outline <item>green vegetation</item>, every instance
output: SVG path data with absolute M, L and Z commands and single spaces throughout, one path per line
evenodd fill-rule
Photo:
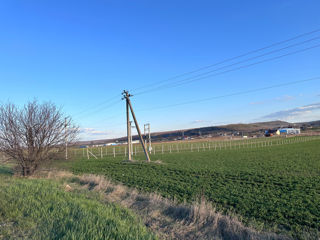
M 134 240 L 139 239 L 157 239 L 137 219 L 132 213 L 113 204 L 103 203 L 98 194 L 79 192 L 67 192 L 61 183 L 45 179 L 20 179 L 12 177 L 10 169 L 6 167 L 0 166 L 0 239 L 107 239 L 130 239 Z
M 103 174 L 115 180 L 144 191 L 157 192 L 167 197 L 174 198 L 180 201 L 194 201 L 203 196 L 214 204 L 220 210 L 226 213 L 234 213 L 242 218 L 245 223 L 260 228 L 272 229 L 277 232 L 284 232 L 291 235 L 295 238 L 305 238 L 310 234 L 319 234 L 320 224 L 320 140 L 313 140 L 308 142 L 294 142 L 284 145 L 272 145 L 256 148 L 228 149 L 194 152 L 169 153 L 152 155 L 152 161 L 160 160 L 162 162 L 148 164 L 142 161 L 138 161 L 134 163 L 124 163 L 124 156 L 88 160 L 84 158 L 62 164 L 62 166 L 67 167 L 77 174 L 86 173 Z M 135 159 L 143 159 L 142 155 L 137 155 Z

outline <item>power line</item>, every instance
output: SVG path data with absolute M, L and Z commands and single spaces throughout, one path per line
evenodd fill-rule
M 208 75 L 203 77 L 194 78 L 190 78 L 188 81 L 184 80 L 183 81 L 175 82 L 175 85 L 169 84 L 155 88 L 154 88 L 150 90 L 134 94 L 136 95 L 141 95 L 143 94 L 161 90 L 165 89 L 179 86 L 187 84 L 192 82 L 197 81 L 211 77 L 212 77 L 216 76 L 235 71 L 246 68 L 263 63 L 279 59 L 288 56 L 307 51 L 315 48 L 320 47 L 320 44 L 318 44 L 310 47 L 298 50 L 281 55 L 266 59 L 260 61 L 245 65 L 235 68 L 213 74 Z
M 111 105 L 116 101 L 113 101 L 117 98 L 120 102 L 121 95 L 119 94 L 118 94 L 114 96 L 97 104 L 90 106 L 92 107 L 87 107 L 87 108 L 73 115 L 73 117 L 75 116 L 82 115 L 87 112 L 90 111 L 91 111 L 99 107 L 112 102 L 113 103 L 109 105 L 113 106 Z
M 293 47 L 313 41 L 320 38 L 320 37 L 316 37 L 297 43 L 278 49 L 274 50 L 255 56 L 227 65 L 223 66 L 219 68 L 184 79 L 170 83 L 164 84 L 166 82 L 207 69 L 244 57 L 248 55 L 256 53 L 291 41 L 316 33 L 320 31 L 320 29 L 316 29 L 316 30 L 302 34 L 296 36 L 289 39 L 278 42 L 272 44 L 237 56 L 220 61 L 220 62 L 202 67 L 195 70 L 178 75 L 163 81 L 159 81 L 133 90 L 137 90 L 154 86 L 161 84 L 163 84 L 148 91 L 148 92 L 158 91 L 166 88 L 170 88 L 179 86 L 203 79 L 238 70 L 259 64 L 269 61 L 271 61 L 287 56 L 295 54 L 309 50 L 320 46 L 320 44 L 278 56 L 266 59 L 256 62 L 231 69 L 213 74 L 209 74 L 214 72 L 246 62 L 287 49 Z M 175 104 L 145 110 L 153 110 L 170 107 L 194 103 L 199 102 L 208 101 L 214 99 L 238 95 L 259 91 L 272 88 L 290 85 L 313 80 L 318 79 L 318 78 L 304 80 L 275 85 L 273 86 L 245 91 L 219 96 L 202 99 Z M 121 102 L 121 100 L 113 101 L 116 98 L 120 97 L 118 94 L 117 95 L 90 108 L 82 111 L 76 114 L 76 116 L 86 114 L 84 113 L 90 112 L 90 115 L 94 114 L 98 112 L 107 108 L 110 108 Z M 144 92 L 139 92 L 135 95 L 145 94 L 147 91 L 142 91 Z M 105 106 L 103 105 L 110 103 L 109 105 Z
M 119 98 L 119 100 L 111 102 L 112 103 L 106 106 L 103 106 L 99 108 L 94 110 L 95 109 L 87 109 L 85 113 L 84 111 L 81 115 L 79 115 L 75 118 L 86 118 L 102 111 L 110 108 L 113 107 L 117 106 L 121 101 Z
M 310 39 L 297 43 L 278 49 L 270 51 L 271 52 L 264 53 L 257 56 L 251 57 L 234 63 L 217 68 L 210 71 L 199 74 L 188 78 L 177 81 L 161 86 L 157 87 L 153 89 L 135 94 L 135 95 L 139 95 L 144 93 L 159 89 L 163 89 L 168 88 L 172 85 L 170 84 L 175 84 L 179 83 L 179 87 L 184 82 L 188 83 L 192 81 L 187 81 L 199 77 L 204 76 L 217 71 L 233 66 L 243 63 L 248 62 L 255 59 L 259 58 L 287 49 L 297 46 L 313 41 L 320 39 L 319 35 L 318 37 L 317 37 Z
M 293 85 L 301 83 L 306 82 L 317 80 L 320 80 L 320 77 L 315 77 L 313 78 L 312 78 L 301 80 L 283 83 L 254 89 L 243 91 L 236 92 L 228 94 L 217 96 L 210 97 L 201 99 L 183 102 L 181 103 L 173 104 L 146 109 L 136 110 L 139 111 L 150 111 L 155 110 L 168 108 L 178 106 L 196 103 L 208 101 L 218 99 L 234 96 L 242 95 L 250 93 L 252 93 L 270 89 L 277 88 L 285 86 Z
M 289 82 L 278 84 L 273 85 L 259 88 L 242 91 L 232 93 L 223 95 L 210 97 L 201 99 L 183 102 L 180 103 L 161 106 L 156 107 L 137 110 L 137 112 L 144 111 L 150 111 L 169 108 L 179 106 L 197 103 L 209 101 L 229 97 L 243 95 L 262 91 L 271 89 L 276 88 L 293 85 L 301 83 L 313 81 L 318 80 L 320 80 L 320 77 L 313 77 L 315 78 L 311 78 Z M 122 117 L 122 115 L 118 114 L 110 117 L 104 120 L 99 121 L 94 123 L 95 124 L 119 117 Z M 113 127 L 120 126 L 124 126 L 127 124 L 125 123 L 116 123 L 118 124 L 107 125 L 108 128 Z
M 295 46 L 319 39 L 319 37 L 309 39 L 302 42 L 298 43 L 279 49 L 263 54 L 240 61 L 229 65 L 223 66 L 217 69 L 212 70 L 208 72 L 202 73 L 192 77 L 157 87 L 150 90 L 136 93 L 135 95 L 140 95 L 149 92 L 161 90 L 166 88 L 175 87 L 195 81 L 233 71 L 247 67 L 262 63 L 263 62 L 272 60 L 273 58 L 268 60 L 248 65 L 218 73 L 214 75 L 209 75 L 208 74 L 219 70 L 245 62 L 279 51 Z M 163 81 L 161 81 L 138 88 L 134 89 L 136 90 L 164 83 L 174 79 L 206 69 L 240 58 L 263 50 L 295 40 L 318 32 L 320 31 L 320 28 L 312 31 L 298 35 L 294 37 L 281 41 L 272 44 L 231 58 L 226 59 L 217 63 L 213 64 L 188 72 L 181 74 Z M 103 110 L 111 107 L 115 105 L 121 101 L 111 101 L 121 96 L 118 94 L 113 97 L 106 100 L 98 104 L 83 110 L 73 115 L 75 117 L 86 115 L 90 114 L 91 115 Z M 103 105 L 110 103 L 107 107 Z M 280 56 L 275 58 L 276 59 L 284 56 Z M 200 76 L 208 75 L 209 76 L 204 77 Z M 285 56 L 292 55 L 290 54 L 284 55 Z M 295 52 L 291 54 L 298 53 Z
M 87 108 L 73 115 L 74 116 L 76 116 L 83 115 L 83 114 L 88 112 L 89 111 L 95 110 L 97 108 L 106 104 L 111 103 L 114 103 L 115 97 L 119 98 L 118 97 L 118 96 L 119 95 L 115 96 L 106 100 L 95 105 L 91 105 L 91 107 L 87 107 Z M 110 104 L 107 106 L 112 105 Z
M 95 124 L 104 123 L 108 124 L 105 122 L 111 119 L 120 118 L 124 117 L 123 116 L 121 112 L 120 114 L 111 115 L 111 116 L 107 118 L 99 119 L 98 121 L 94 121 L 90 123 L 92 124 Z M 117 126 L 120 124 L 115 124 L 117 125 L 111 125 L 113 126 Z
M 132 89 L 132 91 L 135 91 L 141 89 L 147 88 L 167 82 L 184 76 L 198 72 L 215 66 L 220 65 L 227 62 L 241 58 L 248 55 L 262 51 L 273 47 L 279 45 L 298 39 L 306 36 L 311 35 L 320 31 L 320 29 L 315 29 L 315 30 L 301 34 L 298 35 L 291 38 L 268 45 L 264 47 L 260 48 L 241 54 L 237 56 L 225 59 L 219 62 L 202 67 L 197 69 L 174 76 L 165 80 L 158 81 L 147 85 L 142 86 L 138 88 Z

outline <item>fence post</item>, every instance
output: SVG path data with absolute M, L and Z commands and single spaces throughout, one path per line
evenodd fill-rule
M 113 151 L 114 159 L 116 154 L 115 151 L 115 147 L 114 146 Z

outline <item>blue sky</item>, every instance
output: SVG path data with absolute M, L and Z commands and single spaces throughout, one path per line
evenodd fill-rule
M 271 89 L 209 100 L 201 102 L 197 100 L 251 90 L 320 76 L 320 46 L 308 50 L 241 69 L 220 74 L 175 87 L 170 84 L 210 70 L 214 71 L 215 67 L 168 81 L 169 87 L 158 91 L 151 91 L 155 88 L 136 89 L 168 79 L 174 76 L 200 68 L 320 28 L 319 1 L 276 0 L 272 1 L 90 1 L 0 1 L 0 101 L 4 103 L 10 101 L 20 105 L 35 98 L 40 101 L 51 101 L 62 107 L 66 113 L 72 116 L 82 129 L 81 139 L 93 139 L 117 137 L 125 135 L 125 104 L 121 99 L 121 93 L 123 89 L 131 90 L 133 94 L 147 89 L 151 92 L 133 96 L 132 101 L 138 119 L 141 125 L 150 121 L 152 131 L 160 131 L 230 123 L 249 122 L 281 119 L 294 122 L 320 119 L 320 79 Z M 250 60 L 233 68 L 281 55 L 294 52 L 320 44 L 320 31 L 289 42 L 218 66 L 220 67 L 291 45 L 297 45 L 254 60 Z M 196 103 L 167 107 L 171 105 L 183 103 L 196 100 Z

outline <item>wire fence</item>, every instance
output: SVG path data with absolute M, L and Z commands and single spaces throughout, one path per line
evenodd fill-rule
M 247 139 L 234 139 L 219 141 L 183 141 L 177 142 L 157 143 L 153 144 L 149 152 L 150 155 L 167 154 L 175 153 L 192 152 L 214 151 L 231 150 L 251 149 L 269 147 L 289 144 L 306 142 L 320 139 L 320 135 L 316 135 L 314 136 L 297 136 L 261 138 Z M 99 159 L 110 157 L 117 158 L 115 157 L 121 156 L 126 157 L 128 153 L 127 150 L 127 145 L 123 144 L 124 145 L 110 146 L 105 146 L 69 149 L 69 156 L 76 158 Z M 133 144 L 132 155 L 136 156 L 144 154 L 141 144 Z

